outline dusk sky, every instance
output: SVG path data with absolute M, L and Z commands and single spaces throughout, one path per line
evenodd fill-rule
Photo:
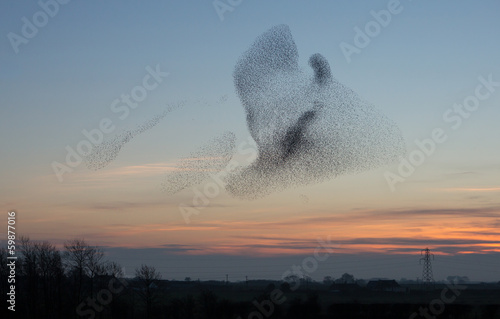
M 134 268 L 145 262 L 158 268 L 166 279 L 194 278 L 237 281 L 249 278 L 280 279 L 283 273 L 313 254 L 320 240 L 330 240 L 328 247 L 336 251 L 309 276 L 318 281 L 327 275 L 337 278 L 347 271 L 357 278 L 421 278 L 420 251 L 428 246 L 434 254 L 434 279 L 442 280 L 451 275 L 467 276 L 473 281 L 500 281 L 500 246 L 500 62 L 500 44 L 496 35 L 500 28 L 499 1 L 347 1 L 232 1 L 231 10 L 218 12 L 212 1 L 70 1 L 46 14 L 36 1 L 4 2 L 0 4 L 1 53 L 0 76 L 0 198 L 2 246 L 4 242 L 8 210 L 17 211 L 17 235 L 27 235 L 33 240 L 48 240 L 62 249 L 64 242 L 77 237 L 104 248 L 110 258 L 125 267 L 126 275 L 132 276 Z M 233 73 L 237 60 L 263 31 L 280 24 L 288 24 L 298 49 L 300 67 L 313 76 L 307 60 L 313 53 L 320 53 L 329 61 L 334 77 L 366 99 L 398 125 L 406 143 L 407 155 L 399 161 L 361 173 L 342 175 L 325 182 L 287 189 L 256 200 L 239 200 L 228 195 L 224 189 L 187 221 L 180 208 L 191 205 L 208 180 L 170 196 L 161 189 L 166 175 L 181 170 L 181 161 L 203 161 L 211 159 L 189 157 L 226 131 L 235 133 L 237 147 L 251 140 L 243 108 L 234 88 Z M 155 126 L 129 140 L 107 166 L 94 171 L 82 163 L 57 176 L 54 162 L 66 165 L 67 152 L 88 138 L 81 131 L 99 129 L 103 120 L 115 129 L 103 135 L 105 142 L 141 125 L 171 107 L 171 111 Z M 137 106 L 118 109 L 114 101 L 134 92 L 136 86 L 151 87 Z M 376 24 L 380 27 L 363 47 L 356 46 L 357 31 Z M 412 173 L 400 168 L 415 159 L 416 150 L 425 156 Z M 375 17 L 380 10 L 394 10 L 383 27 Z M 425 155 L 417 145 L 434 137 L 433 149 Z M 246 159 L 237 153 L 235 158 L 244 164 Z

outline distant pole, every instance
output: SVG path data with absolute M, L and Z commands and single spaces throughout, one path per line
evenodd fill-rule
M 248 276 L 245 276 L 246 282 L 246 286 L 248 290 Z
M 226 284 L 228 284 L 228 274 L 226 274 Z
M 425 256 L 420 259 L 420 261 L 421 265 L 423 260 L 424 261 L 423 265 L 422 282 L 425 288 L 428 289 L 432 286 L 434 282 L 432 269 L 431 258 L 434 259 L 434 255 L 432 254 L 428 248 L 421 250 L 421 255 Z

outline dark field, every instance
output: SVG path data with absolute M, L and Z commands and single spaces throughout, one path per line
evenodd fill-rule
M 92 292 L 87 284 L 81 291 L 86 295 L 83 302 L 77 305 L 73 302 L 72 286 L 71 281 L 61 287 L 63 290 L 53 296 L 57 299 L 44 299 L 43 289 L 37 297 L 29 296 L 30 287 L 27 281 L 22 282 L 17 293 L 16 311 L 19 318 L 181 318 L 185 319 L 210 318 L 459 318 L 489 319 L 500 318 L 500 283 L 464 284 L 439 284 L 426 288 L 420 285 L 400 285 L 397 291 L 377 291 L 354 284 L 337 284 L 333 285 L 315 282 L 287 283 L 280 281 L 259 280 L 235 283 L 219 281 L 178 281 L 158 280 L 147 288 L 138 279 L 126 279 L 121 283 L 112 277 L 104 276 L 94 280 Z

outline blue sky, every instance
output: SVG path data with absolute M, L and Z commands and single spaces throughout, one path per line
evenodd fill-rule
M 343 42 L 353 44 L 356 27 L 362 28 L 375 18 L 369 12 L 385 10 L 391 1 L 311 1 L 307 2 L 273 1 L 245 1 L 224 14 L 221 22 L 212 1 L 167 1 L 163 2 L 115 1 L 74 1 L 59 6 L 59 10 L 16 54 L 9 40 L 8 33 L 22 34 L 23 16 L 30 20 L 41 8 L 35 1 L 5 2 L 0 5 L 0 89 L 0 131 L 1 161 L 0 204 L 2 210 L 15 209 L 26 214 L 25 230 L 34 239 L 48 239 L 61 243 L 73 234 L 101 242 L 89 229 L 105 227 L 114 235 L 113 226 L 125 220 L 135 224 L 134 212 L 124 208 L 123 215 L 114 212 L 83 226 L 84 216 L 100 216 L 101 211 L 91 211 L 92 205 L 147 207 L 140 212 L 152 224 L 184 224 L 176 206 L 193 196 L 188 192 L 167 199 L 159 190 L 162 174 L 139 174 L 132 180 L 121 180 L 115 176 L 125 168 L 157 163 L 172 165 L 224 131 L 233 131 L 239 141 L 249 138 L 244 112 L 234 90 L 232 72 L 238 58 L 260 34 L 275 25 L 288 23 L 298 48 L 301 66 L 311 73 L 306 61 L 313 53 L 320 53 L 328 59 L 335 77 L 374 104 L 399 125 L 410 150 L 416 149 L 413 140 L 428 138 L 434 128 L 443 128 L 450 138 L 392 194 L 384 179 L 384 170 L 397 171 L 397 164 L 370 172 L 281 194 L 256 202 L 240 202 L 223 195 L 198 219 L 200 223 L 218 222 L 230 225 L 234 218 L 259 223 L 330 214 L 344 214 L 361 207 L 366 209 L 403 210 L 500 207 L 498 186 L 500 151 L 498 147 L 500 104 L 500 90 L 491 94 L 459 129 L 453 130 L 441 118 L 445 111 L 474 93 L 480 75 L 500 81 L 499 44 L 494 35 L 500 28 L 498 16 L 500 3 L 496 1 L 400 1 L 401 10 L 348 64 L 339 45 Z M 59 184 L 50 165 L 55 161 L 64 162 L 66 145 L 75 147 L 83 137 L 81 131 L 96 128 L 102 118 L 110 118 L 116 126 L 116 133 L 133 128 L 164 110 L 166 106 L 185 100 L 184 106 L 174 111 L 155 127 L 127 144 L 109 167 L 95 173 L 80 165 Z M 146 67 L 156 65 L 169 74 L 124 121 L 109 109 L 112 101 L 139 85 L 146 74 Z M 208 230 L 197 230 L 191 229 L 165 234 L 167 242 L 194 245 L 214 235 Z M 130 242 L 123 244 L 123 237 L 111 235 L 101 238 L 107 246 L 133 246 Z M 297 206 L 296 197 L 299 193 L 308 195 L 310 206 Z M 136 246 L 158 247 L 157 237 L 152 237 Z M 42 215 L 52 224 L 35 229 L 36 222 Z M 468 225 L 480 223 L 472 215 Z M 438 224 L 446 220 L 440 215 L 435 217 Z M 297 237 L 317 237 L 311 232 Z M 388 230 L 378 235 L 386 237 L 391 235 Z M 500 218 L 490 215 L 492 223 Z

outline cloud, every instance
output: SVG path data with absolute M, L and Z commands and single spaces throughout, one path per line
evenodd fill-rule
M 500 187 L 492 187 L 472 188 L 467 188 L 464 187 L 460 188 L 448 188 L 436 189 L 439 190 L 449 192 L 500 192 Z
M 95 203 L 87 203 L 79 206 L 86 209 L 93 210 L 104 210 L 121 211 L 133 209 L 141 209 L 154 207 L 158 206 L 162 206 L 165 204 L 161 202 L 136 202 L 118 201 L 113 202 Z
M 439 217 L 482 217 L 491 218 L 500 217 L 500 206 L 492 206 L 494 207 L 472 208 L 458 208 L 436 209 L 409 209 L 379 210 L 370 210 L 352 213 L 346 213 L 336 214 L 328 216 L 310 217 L 295 219 L 291 219 L 287 221 L 272 222 L 271 225 L 278 226 L 282 226 L 310 224 L 316 224 L 340 222 L 354 222 L 358 223 L 364 221 L 370 223 L 373 221 L 390 220 L 395 220 L 404 219 L 410 221 L 416 217 L 425 217 L 431 219 L 435 218 L 439 221 Z
M 185 253 L 198 251 L 202 250 L 198 247 L 195 247 L 191 245 L 170 244 L 169 244 L 163 244 L 165 245 L 160 245 L 163 247 L 161 251 L 163 253 Z

